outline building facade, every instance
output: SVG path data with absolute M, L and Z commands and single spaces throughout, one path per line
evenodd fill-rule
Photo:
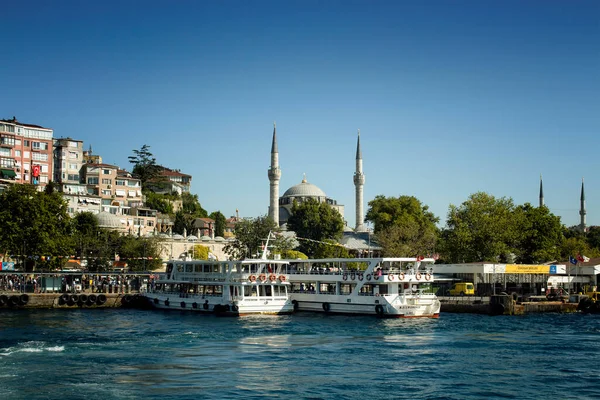
M 38 186 L 39 190 L 43 190 L 48 183 L 53 177 L 53 130 L 42 126 L 22 123 L 13 118 L 12 120 L 0 120 L 0 179 L 4 184 L 19 183 L 30 183 Z

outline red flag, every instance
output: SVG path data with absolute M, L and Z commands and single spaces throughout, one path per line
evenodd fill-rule
M 579 262 L 583 262 L 585 261 L 583 256 L 579 254 L 578 253 L 577 257 L 576 257 Z

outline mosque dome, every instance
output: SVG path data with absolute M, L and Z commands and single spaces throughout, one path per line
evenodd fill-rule
M 301 183 L 291 187 L 284 193 L 282 197 L 308 197 L 306 198 L 313 197 L 326 197 L 326 194 L 317 186 L 307 182 L 306 178 L 304 178 Z
M 98 221 L 98 225 L 100 228 L 113 229 L 121 228 L 122 226 L 120 218 L 108 212 L 104 211 L 94 215 Z

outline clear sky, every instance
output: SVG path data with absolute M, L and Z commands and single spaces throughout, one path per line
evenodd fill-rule
M 539 177 L 543 173 L 546 205 L 568 225 L 578 224 L 581 180 L 585 176 L 588 225 L 600 225 L 600 75 L 600 1 L 308 1 L 48 1 L 10 0 L 3 2 L 0 41 L 0 116 L 52 128 L 55 136 L 82 140 L 107 162 L 131 170 L 127 157 L 146 143 L 160 164 L 193 175 L 192 189 L 208 212 L 219 210 L 230 217 L 238 208 L 241 216 L 266 215 L 269 202 L 268 172 L 273 120 L 277 121 L 281 170 L 280 195 L 304 176 L 346 207 L 345 218 L 354 227 L 355 213 L 353 176 L 357 129 L 360 129 L 365 176 L 365 204 L 379 194 L 388 196 L 413 195 L 431 208 L 444 226 L 449 204 L 459 205 L 477 191 L 513 198 L 516 204 L 538 203 Z

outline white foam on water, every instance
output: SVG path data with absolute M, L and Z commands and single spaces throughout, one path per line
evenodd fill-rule
M 46 351 L 55 352 L 61 352 L 65 350 L 65 347 L 63 346 L 52 346 L 54 347 L 49 347 L 45 348 Z

